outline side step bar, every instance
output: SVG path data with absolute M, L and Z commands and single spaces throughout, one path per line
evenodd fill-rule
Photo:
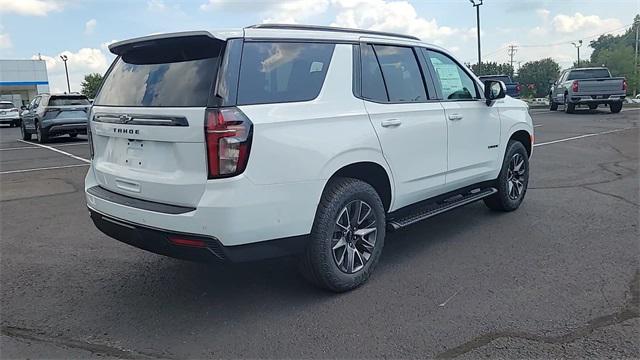
M 434 216 L 456 208 L 482 199 L 496 193 L 497 189 L 491 187 L 478 190 L 480 191 L 471 192 L 454 196 L 442 201 L 415 207 L 415 208 L 405 210 L 401 210 L 402 214 L 397 217 L 392 217 L 387 222 L 387 227 L 391 230 L 397 230 Z

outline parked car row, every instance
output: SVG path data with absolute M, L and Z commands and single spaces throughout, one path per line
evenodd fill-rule
M 12 102 L 8 101 L 0 101 L 0 124 L 9 124 L 9 127 L 20 126 L 21 120 L 20 114 L 18 109 Z

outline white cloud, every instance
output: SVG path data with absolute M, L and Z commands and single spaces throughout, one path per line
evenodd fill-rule
M 12 48 L 13 45 L 9 34 L 3 32 L 4 28 L 0 23 L 0 49 L 7 49 Z
M 536 10 L 536 14 L 543 19 L 547 19 L 549 17 L 550 13 L 550 11 L 546 9 L 542 8 Z
M 610 31 L 622 27 L 623 25 L 619 19 L 613 18 L 602 19 L 597 15 L 584 15 L 578 12 L 573 15 L 574 16 L 561 14 L 554 17 L 552 23 L 554 30 L 562 34 L 574 33 L 587 30 L 591 33 L 597 33 Z
M 52 92 L 61 92 L 66 91 L 66 78 L 63 61 L 59 57 L 65 54 L 68 58 L 67 64 L 69 72 L 71 91 L 80 91 L 81 87 L 80 84 L 83 80 L 85 75 L 92 73 L 97 73 L 104 74 L 108 67 L 113 57 L 106 54 L 103 50 L 95 48 L 83 48 L 75 52 L 65 51 L 53 56 L 43 55 L 39 56 L 46 62 L 50 85 Z M 33 55 L 31 59 L 38 59 L 38 55 Z
M 62 10 L 64 6 L 63 2 L 59 0 L 0 0 L 0 13 L 14 13 L 19 15 L 38 16 L 46 16 L 49 12 Z
M 332 5 L 339 11 L 332 25 L 373 30 L 388 31 L 408 34 L 417 36 L 424 40 L 436 43 L 441 43 L 448 38 L 457 35 L 461 35 L 465 41 L 471 38 L 476 39 L 476 28 L 462 29 L 439 25 L 436 19 L 428 19 L 419 16 L 413 5 L 406 1 L 362 0 L 332 0 Z
M 248 10 L 259 13 L 263 18 L 263 22 L 276 23 L 297 23 L 301 21 L 307 20 L 313 16 L 323 13 L 328 9 L 329 0 L 264 0 L 251 2 L 232 0 L 209 0 L 200 6 L 201 11 L 212 11 L 221 10 L 232 11 L 244 13 Z
M 88 35 L 93 33 L 97 24 L 97 20 L 95 19 L 89 19 L 85 24 L 85 28 L 84 33 Z
M 167 7 L 163 0 L 148 0 L 147 2 L 147 6 L 148 10 L 155 11 L 163 11 L 167 9 Z

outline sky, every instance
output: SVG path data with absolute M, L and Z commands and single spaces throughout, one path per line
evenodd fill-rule
M 477 63 L 476 13 L 469 0 L 180 0 L 0 0 L 0 59 L 44 59 L 47 63 L 51 92 L 61 92 L 66 90 L 64 67 L 59 55 L 67 55 L 72 91 L 79 91 L 83 75 L 94 72 L 104 73 L 115 57 L 108 52 L 108 45 L 115 41 L 157 33 L 194 30 L 210 30 L 224 28 L 238 28 L 254 24 L 269 22 L 329 25 L 387 31 L 410 34 L 448 49 L 464 62 Z M 581 58 L 588 58 L 591 51 L 587 43 L 602 33 L 619 34 L 631 25 L 634 15 L 640 12 L 640 0 L 485 0 L 480 8 L 483 61 L 509 62 L 507 46 L 518 45 L 513 67 L 518 68 L 517 64 L 552 56 L 563 68 L 570 67 L 576 58 L 576 49 L 570 42 L 582 39 Z

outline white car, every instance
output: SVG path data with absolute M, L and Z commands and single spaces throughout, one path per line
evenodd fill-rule
M 10 127 L 19 126 L 21 120 L 19 111 L 17 107 L 10 101 L 0 101 L 0 124 L 9 124 Z
M 243 261 L 298 254 L 305 276 L 317 285 L 335 291 L 347 291 L 365 282 L 380 258 L 386 232 L 399 229 L 481 198 L 492 210 L 513 211 L 521 204 L 527 189 L 534 131 L 526 103 L 506 96 L 503 82 L 489 80 L 483 84 L 447 51 L 411 36 L 341 28 L 265 24 L 221 32 L 189 32 L 150 36 L 113 43 L 109 50 L 116 55 L 92 107 L 89 124 L 92 158 L 85 185 L 88 206 L 95 225 L 106 234 L 137 247 L 173 257 L 209 261 Z

